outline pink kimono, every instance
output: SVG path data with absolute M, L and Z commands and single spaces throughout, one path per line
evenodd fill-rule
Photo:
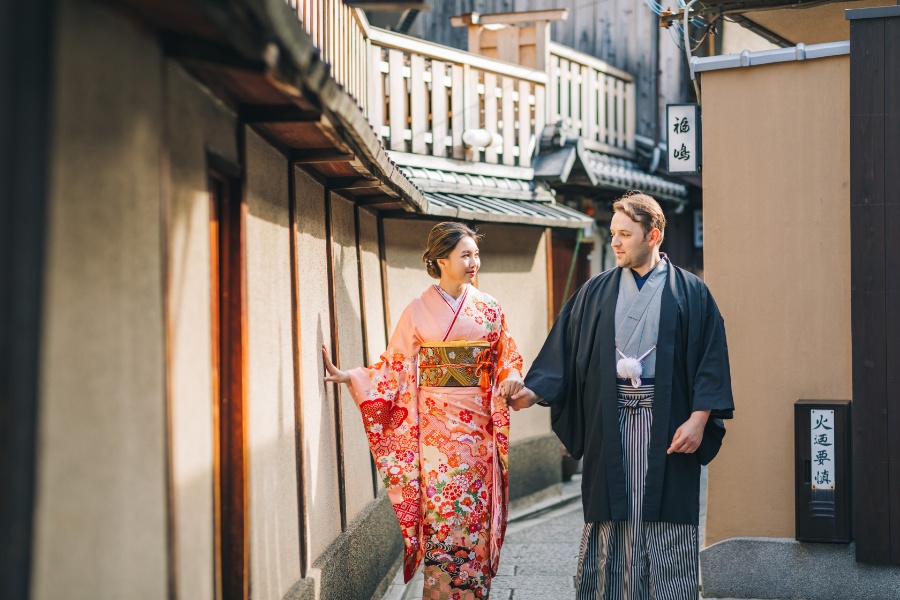
M 404 309 L 381 363 L 350 370 L 352 395 L 360 409 L 373 456 L 398 519 L 405 543 L 404 575 L 408 582 L 425 556 L 424 599 L 457 600 L 488 597 L 491 580 L 496 575 L 506 523 L 509 414 L 505 401 L 496 394 L 498 384 L 510 375 L 521 377 L 522 359 L 509 333 L 498 301 L 469 285 L 456 311 L 433 285 Z

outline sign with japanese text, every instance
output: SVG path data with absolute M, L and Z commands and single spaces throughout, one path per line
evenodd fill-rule
M 666 108 L 666 121 L 668 160 L 668 172 L 674 174 L 683 174 L 698 173 L 700 169 L 700 117 L 699 104 L 668 104 Z
M 812 409 L 810 413 L 811 453 L 811 482 L 813 490 L 835 490 L 834 448 L 835 439 L 834 432 L 834 410 L 820 410 Z

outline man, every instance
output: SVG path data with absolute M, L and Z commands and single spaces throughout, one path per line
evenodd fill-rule
M 566 303 L 525 380 L 525 387 L 512 396 L 508 404 L 517 411 L 539 402 L 550 406 L 552 427 L 574 458 L 584 457 L 583 498 L 585 521 L 576 584 L 578 598 L 685 600 L 699 597 L 698 536 L 700 466 L 714 458 L 725 432 L 721 419 L 731 418 L 734 410 L 723 319 L 706 285 L 698 278 L 673 265 L 661 251 L 666 221 L 658 202 L 646 195 L 632 192 L 615 202 L 611 226 L 612 244 L 618 266 L 591 279 Z

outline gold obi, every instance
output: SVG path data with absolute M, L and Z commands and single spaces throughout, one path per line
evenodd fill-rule
M 492 366 L 490 348 L 490 343 L 486 341 L 454 341 L 422 344 L 418 356 L 419 382 L 420 386 L 437 387 L 480 387 L 487 390 L 492 384 Z

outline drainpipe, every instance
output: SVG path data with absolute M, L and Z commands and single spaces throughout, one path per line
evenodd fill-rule
M 691 78 L 694 86 L 698 104 L 701 104 L 701 97 L 699 84 L 696 79 L 691 61 L 691 50 L 689 32 L 689 15 L 692 5 L 696 3 L 699 0 L 692 0 L 684 7 L 684 14 L 683 31 L 685 50 Z
M 653 104 L 654 142 L 650 173 L 655 173 L 659 165 L 661 156 L 660 143 L 661 137 L 660 114 L 660 82 L 659 78 L 660 68 L 660 27 L 657 23 L 653 28 L 653 33 L 651 39 L 654 72 L 653 75 Z

